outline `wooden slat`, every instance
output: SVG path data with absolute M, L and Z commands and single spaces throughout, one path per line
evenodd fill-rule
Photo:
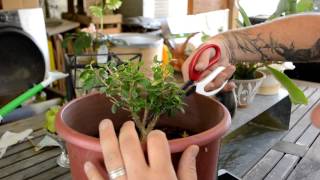
M 0 162 L 0 169 L 2 168 L 10 165 L 25 159 L 27 159 L 31 157 L 44 152 L 46 150 L 35 151 L 32 147 L 21 152 L 19 152 L 5 158 L 2 158 Z
M 320 152 L 319 154 L 320 146 L 320 135 L 313 144 L 307 153 L 298 164 L 294 170 L 293 170 L 288 179 L 289 180 L 299 180 L 304 179 L 311 180 L 315 180 L 319 179 L 320 175 Z
M 271 150 L 252 168 L 243 178 L 243 180 L 244 180 L 263 179 L 267 174 L 277 163 L 282 157 L 284 154 L 285 153 L 274 150 Z
M 2 157 L 4 158 L 13 154 L 20 152 L 29 148 L 32 148 L 33 146 L 30 141 L 25 141 L 8 148 L 4 156 Z M 33 133 L 32 134 L 33 138 L 30 140 L 34 143 L 40 142 L 40 141 L 43 137 L 46 131 L 43 129 L 36 131 Z
M 318 89 L 316 89 L 312 95 L 308 98 L 309 100 L 309 101 L 308 105 L 306 105 L 302 106 L 292 113 L 290 121 L 290 129 L 294 126 L 295 126 L 298 121 L 303 117 L 305 116 L 306 112 L 310 110 L 319 99 L 320 97 L 320 90 Z
M 313 92 L 316 92 L 316 89 L 311 87 L 309 87 L 305 89 L 304 92 L 305 95 L 308 99 L 312 97 L 311 96 L 315 93 Z M 292 106 L 296 108 L 292 109 L 292 113 L 294 113 L 297 109 L 302 107 L 302 108 L 306 106 L 304 105 L 294 105 Z
M 59 166 L 55 167 L 44 172 L 36 176 L 34 176 L 31 178 L 29 179 L 36 180 L 53 179 L 57 177 L 62 176 L 69 172 L 70 170 L 67 168 L 63 168 Z
M 309 126 L 309 127 L 304 133 L 297 141 L 296 144 L 307 146 L 309 147 L 314 141 L 316 139 L 320 132 L 320 129 L 319 129 L 312 125 Z
M 25 119 L 11 123 L 3 125 L 0 126 L 0 137 L 4 132 L 8 131 L 19 132 L 29 128 L 33 129 L 34 131 L 39 129 L 42 128 L 43 128 L 44 119 L 45 119 L 43 114 L 42 114 L 29 118 Z
M 103 24 L 116 24 L 120 23 L 121 25 L 122 21 L 122 15 L 120 14 L 117 14 L 113 15 L 105 15 L 103 19 Z M 100 18 L 96 17 L 92 17 L 92 21 L 94 24 L 98 24 L 98 26 L 101 22 L 100 23 Z
M 283 141 L 279 141 L 279 142 L 275 144 L 272 148 L 272 149 L 289 154 L 291 154 L 299 157 L 303 157 L 307 151 L 308 149 L 308 147 L 303 145 L 299 145 L 294 143 Z
M 312 108 L 318 101 L 320 97 L 320 93 L 319 89 L 318 89 L 309 100 L 309 104 L 303 109 L 305 109 L 308 111 L 305 113 L 300 114 L 300 115 L 302 118 L 290 131 L 283 139 L 283 141 L 294 142 L 298 139 L 309 126 L 311 122 L 310 117 L 310 111 Z M 292 116 L 291 121 L 295 119 Z M 293 116 L 296 117 L 298 116 Z M 295 113 L 296 115 L 296 112 Z
M 223 0 L 188 0 L 188 14 L 196 14 L 211 11 L 222 9 L 227 9 L 228 7 L 227 1 Z
M 294 167 L 297 163 L 300 157 L 289 154 L 286 154 L 277 164 L 267 176 L 265 179 L 266 180 L 283 180 L 287 178 L 287 177 L 290 173 Z
M 71 174 L 69 173 L 67 173 L 63 175 L 56 178 L 53 179 L 55 180 L 71 180 L 72 178 L 71 179 Z
M 30 167 L 17 172 L 9 176 L 5 177 L 6 180 L 13 179 L 11 180 L 28 179 L 31 177 L 39 174 L 40 173 L 46 173 L 46 171 L 51 169 L 57 166 L 56 161 L 57 156 L 54 156 L 47 160 Z M 43 178 L 43 180 L 48 179 L 50 178 Z M 32 177 L 31 179 L 33 179 Z
M 32 166 L 47 160 L 51 158 L 56 156 L 61 153 L 61 150 L 58 148 L 54 148 L 56 149 L 49 150 L 45 152 L 38 154 L 27 159 L 23 160 L 11 165 L 5 167 L 0 169 L 0 178 L 2 178 L 13 174 L 24 169 L 29 168 Z
M 309 97 L 312 93 L 313 92 L 316 90 L 314 88 L 313 91 L 310 91 L 310 88 L 306 87 L 299 87 L 304 93 L 306 97 Z M 293 104 L 291 110 L 291 112 L 294 112 L 297 108 L 301 106 L 301 105 L 298 104 L 296 105 Z

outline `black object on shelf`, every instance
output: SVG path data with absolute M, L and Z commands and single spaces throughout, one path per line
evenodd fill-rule
M 107 54 L 92 54 L 72 55 L 66 55 L 66 56 L 65 70 L 69 75 L 66 80 L 66 84 L 67 92 L 66 97 L 68 101 L 72 100 L 72 99 L 76 98 L 76 89 L 81 89 L 81 87 L 77 87 L 76 85 L 77 79 L 77 70 L 81 69 L 85 69 L 88 64 L 83 63 L 79 63 L 78 60 L 81 57 L 85 57 L 89 58 L 90 61 L 94 61 L 97 56 L 106 56 L 108 61 L 113 60 L 115 60 L 118 66 L 126 62 L 122 59 L 126 59 L 126 61 L 131 61 L 135 60 L 140 61 L 142 60 L 142 55 L 139 53 L 109 53 Z M 95 68 L 100 68 L 99 64 L 95 63 L 93 66 Z
M 317 74 L 317 73 L 320 69 L 320 63 L 295 63 L 293 64 L 297 67 L 293 70 L 289 71 L 285 71 L 285 75 L 286 73 L 290 78 L 302 80 L 315 82 L 320 83 L 320 78 Z

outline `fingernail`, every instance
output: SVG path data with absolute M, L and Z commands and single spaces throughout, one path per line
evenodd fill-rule
M 110 120 L 103 120 L 100 124 L 100 130 L 103 130 L 107 128 L 110 124 L 111 123 Z
M 195 159 L 196 158 L 199 152 L 199 146 L 195 145 L 193 145 L 192 150 L 192 155 Z
M 91 162 L 87 161 L 86 163 L 85 161 L 84 168 L 85 172 L 87 173 L 93 166 L 93 164 Z

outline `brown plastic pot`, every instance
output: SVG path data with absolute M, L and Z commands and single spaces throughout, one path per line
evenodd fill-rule
M 108 179 L 104 164 L 99 141 L 97 137 L 98 133 L 98 126 L 101 120 L 107 118 L 113 120 L 116 129 L 120 127 L 125 121 L 129 120 L 127 112 L 120 111 L 116 114 L 112 114 L 111 109 L 111 104 L 107 98 L 101 94 L 92 94 L 74 100 L 63 107 L 57 116 L 56 127 L 58 134 L 65 140 L 71 164 L 71 171 L 73 179 L 79 180 L 86 179 L 83 169 L 83 164 L 88 160 L 93 162 L 106 179 Z M 212 180 L 216 179 L 217 165 L 221 136 L 227 131 L 231 123 L 230 114 L 224 106 L 216 100 L 200 95 L 195 94 L 186 98 L 187 105 L 185 109 L 186 114 L 178 113 L 173 117 L 169 118 L 165 117 L 161 118 L 157 127 L 165 126 L 178 127 L 191 130 L 197 134 L 184 138 L 174 139 L 169 141 L 173 164 L 177 165 L 182 152 L 190 145 L 195 144 L 200 145 L 200 151 L 197 157 L 197 171 L 199 180 Z

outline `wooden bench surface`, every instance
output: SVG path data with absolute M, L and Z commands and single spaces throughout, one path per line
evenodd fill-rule
M 293 180 L 299 180 L 303 179 L 314 180 L 320 179 L 320 129 L 315 128 L 311 123 L 310 114 L 313 108 L 320 103 L 320 85 L 318 88 L 314 87 L 303 87 L 304 92 L 308 97 L 309 101 L 309 105 L 293 105 L 291 111 L 290 125 L 289 130 L 279 131 L 279 138 L 271 148 L 267 149 L 259 160 L 255 162 L 245 162 L 234 167 L 246 166 L 249 168 L 242 168 L 242 171 L 237 171 L 237 168 L 228 170 L 245 180 L 258 180 L 262 179 L 271 180 L 280 180 L 284 179 Z M 251 163 L 251 165 L 247 165 Z
M 34 132 L 31 134 L 32 138 L 31 141 L 33 142 L 27 141 L 23 142 L 8 148 L 6 153 L 0 160 L 0 179 L 10 180 L 31 179 L 37 179 L 41 180 L 48 179 L 71 179 L 69 169 L 63 168 L 58 166 L 56 162 L 57 157 L 59 156 L 61 152 L 60 148 L 46 148 L 39 151 L 35 151 L 32 143 L 36 144 L 44 137 L 46 132 L 43 128 L 44 120 L 44 115 L 39 115 L 34 117 L 23 120 L 0 126 L 0 136 L 6 131 L 19 132 L 29 128 L 32 128 Z
M 285 131 L 273 146 L 264 153 L 261 158 L 250 167 L 239 174 L 235 174 L 245 179 L 251 180 L 258 179 L 265 179 L 272 180 L 287 179 L 292 180 L 305 178 L 310 179 L 316 179 L 320 177 L 320 135 L 319 137 L 320 130 L 313 127 L 310 123 L 310 113 L 314 106 L 320 103 L 320 89 L 312 87 L 304 87 L 303 89 L 310 101 L 308 105 L 293 105 L 291 110 L 290 129 Z M 56 164 L 56 160 L 62 151 L 58 148 L 47 148 L 38 152 L 34 151 L 32 143 L 29 141 L 25 141 L 9 148 L 4 156 L 0 161 L 0 179 L 10 180 L 29 179 L 71 179 L 69 169 L 60 167 Z M 35 144 L 39 142 L 44 136 L 46 132 L 43 128 L 44 118 L 43 114 L 34 117 L 8 124 L 0 126 L 0 135 L 9 130 L 14 132 L 18 132 L 31 127 L 34 131 L 32 134 L 33 138 L 30 140 Z M 241 162 L 249 164 L 249 162 Z

